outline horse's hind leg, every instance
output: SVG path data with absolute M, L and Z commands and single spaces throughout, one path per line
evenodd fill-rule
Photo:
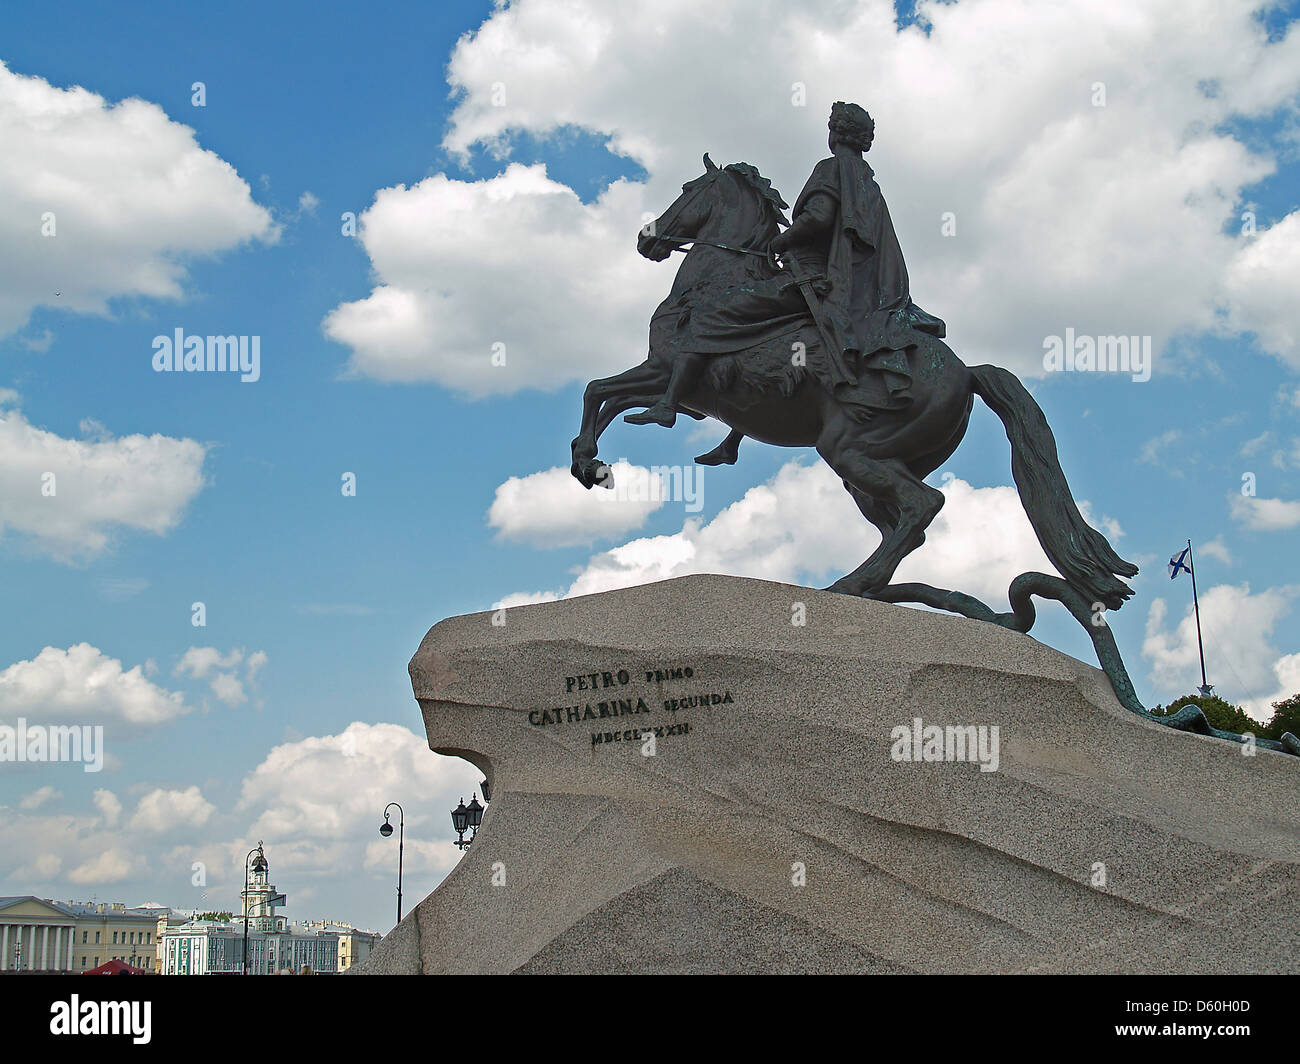
M 882 541 L 893 532 L 899 522 L 899 511 L 891 504 L 867 494 L 852 485 L 848 481 L 844 481 L 844 486 L 850 493 L 860 511 L 880 532 Z
M 844 433 L 818 443 L 819 453 L 844 481 L 862 511 L 881 531 L 883 541 L 862 565 L 830 586 L 829 590 L 852 594 L 868 594 L 887 586 L 901 561 L 924 542 L 925 531 L 942 507 L 945 497 L 937 490 L 928 486 L 901 460 L 871 458 Z

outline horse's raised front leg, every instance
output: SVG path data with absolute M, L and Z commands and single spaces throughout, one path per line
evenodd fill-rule
M 601 406 L 594 430 L 594 438 L 598 441 L 600 437 L 619 414 L 628 409 L 636 407 L 643 407 L 654 401 L 660 393 L 627 394 L 606 400 Z M 605 475 L 603 471 L 609 468 L 594 457 L 588 460 L 588 470 L 592 483 L 588 484 L 582 480 L 585 486 L 590 487 L 598 483 L 611 490 L 614 486 L 612 474 Z
M 612 417 L 600 424 L 602 409 L 607 401 L 635 393 L 641 398 L 647 392 L 653 392 L 650 402 L 664 389 L 670 371 L 648 361 L 619 374 L 590 382 L 584 392 L 582 423 L 579 434 L 571 444 L 572 459 L 571 472 L 584 486 L 590 488 L 595 484 L 600 464 L 596 459 L 599 435 L 608 425 Z M 621 407 L 621 411 L 638 404 L 634 402 Z
M 602 403 L 594 428 L 593 439 L 598 442 L 599 438 L 620 413 L 634 407 L 643 407 L 654 401 L 660 393 L 647 393 L 624 395 L 609 399 Z M 612 473 L 607 473 L 608 466 L 596 458 L 594 450 L 592 456 L 584 461 L 581 476 L 576 470 L 576 458 L 574 474 L 584 486 L 589 488 L 597 484 L 609 489 L 614 487 Z
M 926 529 L 945 503 L 942 493 L 926 484 L 900 459 L 877 459 L 869 457 L 850 431 L 841 431 L 818 443 L 818 452 L 844 481 L 864 515 L 881 529 L 882 542 L 862 565 L 830 586 L 828 590 L 855 595 L 870 594 L 888 585 L 901 561 L 924 542 Z

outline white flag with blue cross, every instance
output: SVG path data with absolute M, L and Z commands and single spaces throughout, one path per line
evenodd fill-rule
M 1184 548 L 1178 553 L 1171 557 L 1168 567 L 1170 578 L 1175 579 L 1180 572 L 1190 572 L 1187 560 L 1190 550 L 1190 546 Z

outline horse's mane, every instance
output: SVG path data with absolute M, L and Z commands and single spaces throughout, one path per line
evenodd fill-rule
M 740 176 L 769 204 L 776 219 L 788 227 L 789 223 L 783 212 L 788 209 L 788 205 L 779 193 L 771 184 L 770 180 L 764 177 L 757 168 L 748 163 L 740 162 L 727 165 L 724 169 Z
M 763 248 L 778 233 L 780 225 L 790 225 L 783 212 L 788 206 L 769 180 L 762 175 L 757 168 L 748 163 L 738 162 L 723 167 L 722 172 L 730 173 L 757 195 L 760 211 L 755 225 L 751 232 L 738 236 L 743 245 Z M 765 277 L 771 274 L 773 267 L 762 259 L 747 258 L 742 269 L 752 277 Z

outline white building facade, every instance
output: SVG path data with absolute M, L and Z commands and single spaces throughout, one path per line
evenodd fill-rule
M 149 972 L 156 972 L 158 908 L 128 908 L 121 903 L 61 902 L 30 896 L 0 897 L 0 971 L 81 972 L 115 959 Z
M 241 895 L 247 922 L 247 972 L 251 975 L 271 974 L 285 970 L 297 973 L 307 966 L 315 973 L 336 973 L 339 969 L 339 934 L 290 923 L 275 910 L 287 900 L 269 881 L 269 865 L 260 844 L 252 865 L 248 888 Z M 245 969 L 244 915 L 228 922 L 193 920 L 161 931 L 161 970 L 164 975 L 242 974 Z
M 244 967 L 244 936 L 241 924 L 193 921 L 166 929 L 162 938 L 162 975 L 195 975 L 242 974 Z M 306 965 L 315 973 L 332 974 L 338 971 L 339 937 L 335 933 L 311 931 L 297 924 L 285 924 L 281 930 L 270 932 L 250 929 L 247 941 L 249 975 L 273 974 L 284 969 L 296 973 Z
M 66 905 L 32 896 L 0 897 L 0 971 L 80 971 L 74 960 L 77 921 L 76 914 Z

